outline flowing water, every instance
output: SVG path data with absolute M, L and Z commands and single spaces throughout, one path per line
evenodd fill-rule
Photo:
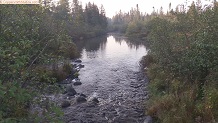
M 79 78 L 83 84 L 79 86 L 74 86 L 74 88 L 78 93 L 82 93 L 87 95 L 87 102 L 83 103 L 76 103 L 67 108 L 63 109 L 65 114 L 64 119 L 66 122 L 75 123 L 143 123 L 145 118 L 144 114 L 145 108 L 144 110 L 143 104 L 147 97 L 146 86 L 147 80 L 145 76 L 140 72 L 139 62 L 142 57 L 147 54 L 146 47 L 139 41 L 130 41 L 126 38 L 120 35 L 114 34 L 108 34 L 108 35 L 92 39 L 85 41 L 80 41 L 76 43 L 78 47 L 81 52 L 81 56 L 82 64 L 86 66 L 79 71 Z M 99 104 L 92 103 L 91 98 L 92 100 L 95 96 L 99 100 Z

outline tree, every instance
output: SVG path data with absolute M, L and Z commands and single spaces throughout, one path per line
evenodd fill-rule
M 64 20 L 68 20 L 69 18 L 69 12 L 70 12 L 69 8 L 69 4 L 68 0 L 60 0 L 59 3 L 59 4 L 56 8 L 56 13 L 59 13 L 57 15 L 59 19 Z

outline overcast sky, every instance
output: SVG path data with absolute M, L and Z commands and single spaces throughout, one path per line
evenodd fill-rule
M 78 0 L 82 2 L 83 6 L 90 1 L 92 3 L 94 2 L 96 4 L 100 7 L 101 3 L 103 5 L 106 11 L 106 16 L 108 17 L 112 17 L 117 11 L 118 13 L 120 9 L 121 10 L 125 12 L 127 12 L 133 7 L 135 8 L 137 3 L 139 6 L 139 8 L 141 12 L 145 12 L 150 14 L 153 10 L 153 8 L 154 6 L 156 10 L 160 8 L 162 6 L 165 12 L 166 11 L 167 11 L 169 7 L 169 3 L 173 4 L 172 5 L 172 8 L 174 8 L 179 4 L 186 4 L 186 1 L 188 1 L 188 3 L 191 3 L 193 0 Z M 202 0 L 200 1 L 205 2 L 206 0 Z M 208 1 L 210 0 L 207 0 Z

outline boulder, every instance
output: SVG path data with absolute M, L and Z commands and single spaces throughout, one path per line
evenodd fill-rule
M 76 100 L 77 102 L 78 103 L 82 103 L 87 101 L 85 97 L 81 96 L 79 96 L 79 98 L 78 96 Z
M 77 93 L 73 87 L 72 86 L 68 86 L 66 89 L 67 95 L 69 96 L 73 96 L 77 94 Z
M 65 101 L 62 102 L 61 105 L 62 108 L 66 108 L 70 106 L 71 105 L 70 102 L 65 100 Z

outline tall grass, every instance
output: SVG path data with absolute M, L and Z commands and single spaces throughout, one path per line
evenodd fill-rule
M 157 64 L 152 64 L 149 68 L 147 74 L 150 78 L 149 89 L 151 94 L 151 98 L 149 100 L 146 104 L 148 109 L 147 114 L 152 116 L 155 120 L 156 123 L 215 123 L 218 119 L 218 89 L 214 87 L 217 84 L 208 84 L 213 82 L 208 81 L 206 85 L 204 85 L 204 94 L 203 98 L 199 99 L 197 94 L 198 90 L 197 84 L 185 82 L 175 78 L 169 77 L 170 75 L 169 73 L 165 72 L 159 68 Z

